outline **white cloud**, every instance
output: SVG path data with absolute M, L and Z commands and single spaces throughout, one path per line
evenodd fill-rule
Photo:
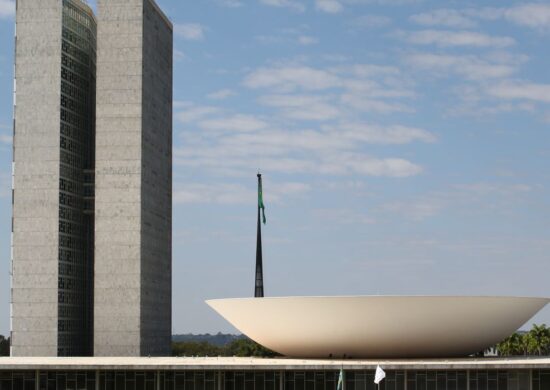
M 12 143 L 12 135 L 0 134 L 0 144 L 11 145 Z
M 504 99 L 519 99 L 537 101 L 545 103 L 550 103 L 550 84 L 540 84 L 525 82 L 503 82 L 503 83 L 489 87 L 487 91 L 491 96 Z
M 471 19 L 464 15 L 464 13 L 460 11 L 452 9 L 440 9 L 429 12 L 411 15 L 410 20 L 418 24 L 426 26 L 441 26 L 455 28 L 469 28 L 474 27 L 478 24 Z
M 492 21 L 499 20 L 506 20 L 517 25 L 544 31 L 550 30 L 550 4 L 542 2 L 538 3 L 525 3 L 506 8 L 502 7 L 491 7 L 469 8 L 459 10 L 451 9 L 441 9 L 411 16 L 411 21 L 426 26 L 442 26 L 456 28 L 469 28 L 474 27 L 478 24 L 476 20 Z
M 351 140 L 354 142 L 362 142 L 372 144 L 407 144 L 416 141 L 431 143 L 436 141 L 436 137 L 431 133 L 423 129 L 403 126 L 399 125 L 387 126 L 381 126 L 361 124 L 346 124 L 339 127 L 339 133 L 343 138 Z
M 186 40 L 201 40 L 204 38 L 205 26 L 197 23 L 185 23 L 181 24 L 174 24 L 174 31 L 176 35 L 181 37 Z
M 351 166 L 357 173 L 372 176 L 403 177 L 415 176 L 422 172 L 422 168 L 418 165 L 414 164 L 407 160 L 395 158 L 388 159 L 364 159 L 361 161 L 357 160 L 352 162 Z
M 303 35 L 298 37 L 298 43 L 302 45 L 310 45 L 318 43 L 318 39 L 315 38 L 310 36 Z
M 343 6 L 342 5 L 339 1 L 335 0 L 316 0 L 316 8 L 321 11 L 323 12 L 330 13 L 338 13 L 342 11 L 343 10 Z
M 223 89 L 216 91 L 209 94 L 206 96 L 210 99 L 217 100 L 223 100 L 235 95 L 235 92 L 229 89 Z
M 423 0 L 340 0 L 344 3 L 353 5 L 357 5 L 376 4 L 384 6 L 394 6 L 410 4 L 419 3 L 425 1 Z
M 251 115 L 239 114 L 223 118 L 206 120 L 198 122 L 198 126 L 207 130 L 217 130 L 241 132 L 248 132 L 261 129 L 267 127 L 267 123 Z
M 514 39 L 507 37 L 495 37 L 479 33 L 467 31 L 459 31 L 423 30 L 425 31 L 406 32 L 406 40 L 414 44 L 425 45 L 429 45 L 433 44 L 442 47 L 461 46 L 488 47 L 493 47 L 500 48 L 510 46 L 515 43 Z
M 550 28 L 550 4 L 546 3 L 528 3 L 519 5 L 509 8 L 504 11 L 504 17 L 508 20 L 519 25 L 537 29 L 546 30 Z
M 281 108 L 282 117 L 305 120 L 328 120 L 342 117 L 354 111 L 363 112 L 374 112 L 380 114 L 389 114 L 395 112 L 414 112 L 414 109 L 399 100 L 414 97 L 415 93 L 410 89 L 408 80 L 403 78 L 398 68 L 387 66 L 368 64 L 357 64 L 323 69 L 313 68 L 305 66 L 288 66 L 261 68 L 250 73 L 246 78 L 244 82 L 247 87 L 258 89 L 270 89 L 273 93 L 260 99 L 261 104 Z M 293 95 L 296 90 L 302 90 L 306 92 L 316 91 L 318 95 L 302 94 L 298 93 Z
M 257 196 L 257 188 L 253 186 L 248 187 L 241 184 L 229 183 L 211 183 L 207 184 L 199 183 L 186 183 L 184 184 L 176 184 L 174 194 L 174 203 L 181 204 L 253 204 Z M 267 204 L 272 203 L 279 203 L 291 197 L 296 197 L 305 195 L 311 190 L 310 185 L 305 183 L 293 182 L 271 182 L 269 187 L 263 186 L 269 190 L 264 192 L 264 197 Z
M 364 214 L 356 209 L 348 208 L 339 208 L 337 209 L 316 209 L 312 210 L 312 213 L 315 218 L 321 219 L 326 226 L 327 223 L 334 224 L 345 224 L 343 225 L 352 224 L 372 224 L 376 222 L 376 220 L 370 216 Z
M 299 0 L 260 0 L 261 3 L 265 5 L 284 8 L 288 8 L 295 11 L 300 12 L 304 12 L 306 8 L 304 4 Z
M 481 80 L 489 78 L 501 78 L 509 76 L 517 70 L 515 64 L 505 63 L 490 62 L 479 57 L 470 55 L 459 56 L 438 54 L 426 53 L 416 53 L 407 56 L 406 59 L 408 63 L 420 69 L 438 72 L 444 72 L 444 75 L 457 74 L 467 79 L 477 80 Z
M 368 153 L 368 145 L 402 145 L 414 142 L 434 142 L 436 137 L 424 129 L 395 125 L 376 126 L 362 121 L 363 112 L 387 113 L 399 111 L 414 111 L 399 101 L 416 96 L 410 83 L 397 67 L 374 64 L 355 64 L 321 68 L 298 64 L 281 64 L 251 70 L 242 82 L 248 88 L 262 90 L 258 103 L 274 110 L 274 114 L 264 109 L 261 116 L 230 113 L 218 107 L 187 105 L 176 116 L 181 122 L 194 124 L 180 133 L 180 146 L 173 151 L 175 164 L 199 171 L 214 172 L 219 175 L 238 176 L 252 167 L 283 174 L 342 175 L 401 177 L 415 176 L 424 169 L 413 162 L 395 155 L 373 156 Z
M 250 73 L 244 80 L 244 85 L 250 88 L 262 88 L 273 87 L 285 90 L 293 90 L 297 88 L 308 90 L 321 90 L 335 87 L 339 85 L 340 81 L 338 77 L 324 70 L 320 70 L 305 66 L 282 66 L 284 67 L 261 68 Z
M 11 0 L 0 0 L 0 17 L 1 19 L 14 17 L 15 13 L 15 1 Z
M 356 18 L 350 23 L 351 27 L 360 28 L 372 29 L 384 27 L 391 23 L 391 19 L 385 16 L 370 14 L 366 14 L 368 15 L 363 15 Z
M 525 204 L 525 197 L 535 190 L 530 186 L 524 183 L 473 182 L 475 183 L 456 184 L 445 190 L 432 192 L 421 196 L 403 201 L 391 201 L 384 203 L 378 207 L 378 211 L 394 213 L 400 216 L 420 221 L 440 214 L 443 209 L 448 209 L 462 214 L 467 213 L 482 213 L 486 212 L 497 213 L 507 213 L 511 207 L 520 203 Z
M 362 95 L 350 93 L 351 94 L 345 94 L 341 96 L 341 101 L 343 105 L 363 112 L 374 112 L 382 114 L 388 114 L 396 112 L 406 112 L 411 113 L 415 111 L 414 109 L 404 104 L 396 102 L 388 102 L 367 97 Z
M 177 113 L 176 112 L 175 116 L 178 121 L 182 123 L 189 123 L 194 122 L 203 118 L 207 116 L 217 114 L 222 111 L 220 108 L 211 106 L 181 106 L 188 109 Z M 182 102 L 180 103 L 186 104 L 186 102 Z
M 436 138 L 425 130 L 395 126 L 384 127 L 353 124 L 340 127 L 336 126 L 317 129 L 296 129 L 282 130 L 268 126 L 252 130 L 256 126 L 252 125 L 249 131 L 242 131 L 241 124 L 229 127 L 227 119 L 209 123 L 208 127 L 218 131 L 182 132 L 182 147 L 176 149 L 174 154 L 175 164 L 237 177 L 251 167 L 260 167 L 268 171 L 287 174 L 304 173 L 323 175 L 348 175 L 352 174 L 373 176 L 404 177 L 416 175 L 422 172 L 421 167 L 407 160 L 399 158 L 377 158 L 360 151 L 366 144 L 403 144 L 415 141 L 432 142 Z
M 299 120 L 304 120 L 323 121 L 337 118 L 341 114 L 339 109 L 335 105 L 330 103 L 329 98 L 316 95 L 267 95 L 260 98 L 260 103 L 267 106 L 276 107 L 282 109 L 281 115 L 287 118 Z
M 176 49 L 175 49 L 173 53 L 174 60 L 177 62 L 183 61 L 186 57 L 183 51 Z
M 241 7 L 245 4 L 242 1 L 238 0 L 217 0 L 217 3 L 224 7 L 235 8 Z
M 440 199 L 432 197 L 427 197 L 423 199 L 417 199 L 406 202 L 392 202 L 384 204 L 379 208 L 381 211 L 394 213 L 417 221 L 421 221 L 430 217 L 436 216 L 444 207 L 446 205 Z
M 0 198 L 4 198 L 8 197 L 12 195 L 11 186 L 11 182 L 12 178 L 11 174 L 10 174 L 6 172 L 0 171 Z

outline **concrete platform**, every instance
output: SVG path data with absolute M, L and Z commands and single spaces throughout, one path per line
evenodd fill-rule
M 264 370 L 337 370 L 341 368 L 348 370 L 362 370 L 375 369 L 378 364 L 386 370 L 507 370 L 530 369 L 550 369 L 550 357 L 485 358 L 422 359 L 360 360 L 340 360 L 273 358 L 209 357 L 167 357 L 163 358 L 155 357 L 86 357 L 82 358 L 40 357 L 1 357 L 0 362 L 0 370 L 151 370 Z

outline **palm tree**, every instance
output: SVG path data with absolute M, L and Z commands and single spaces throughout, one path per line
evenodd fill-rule
M 523 336 L 517 333 L 515 333 L 503 340 L 497 344 L 497 350 L 500 356 L 510 356 L 523 354 Z
M 534 324 L 532 328 L 527 335 L 528 335 L 528 350 L 529 354 L 535 355 L 539 355 L 539 356 L 548 354 L 550 351 L 550 328 L 547 328 L 545 324 L 539 325 Z

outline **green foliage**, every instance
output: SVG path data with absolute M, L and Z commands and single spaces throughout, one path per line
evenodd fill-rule
M 211 344 L 218 346 L 223 346 L 229 343 L 234 340 L 244 338 L 246 337 L 242 335 L 226 334 L 219 332 L 216 334 L 180 334 L 172 335 L 172 342 L 201 342 L 205 341 Z
M 0 356 L 9 356 L 10 354 L 10 338 L 5 338 L 4 336 L 0 335 Z
M 216 346 L 205 341 L 199 342 L 188 341 L 182 342 L 172 342 L 172 354 L 175 356 L 228 356 L 251 357 L 271 357 L 278 356 L 278 354 L 266 348 L 247 338 L 240 338 L 234 340 L 223 346 Z
M 543 356 L 550 355 L 550 329 L 545 324 L 539 325 L 535 324 L 529 332 L 523 333 L 515 333 L 497 344 L 497 350 L 500 356 Z

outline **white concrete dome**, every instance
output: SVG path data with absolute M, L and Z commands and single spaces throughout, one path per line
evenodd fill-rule
M 210 306 L 240 331 L 258 343 L 285 356 L 311 358 L 344 357 L 361 358 L 453 357 L 467 355 L 481 351 L 495 344 L 511 334 L 526 322 L 549 302 L 549 298 L 465 296 L 348 296 L 342 297 L 296 297 L 216 299 L 206 301 Z

